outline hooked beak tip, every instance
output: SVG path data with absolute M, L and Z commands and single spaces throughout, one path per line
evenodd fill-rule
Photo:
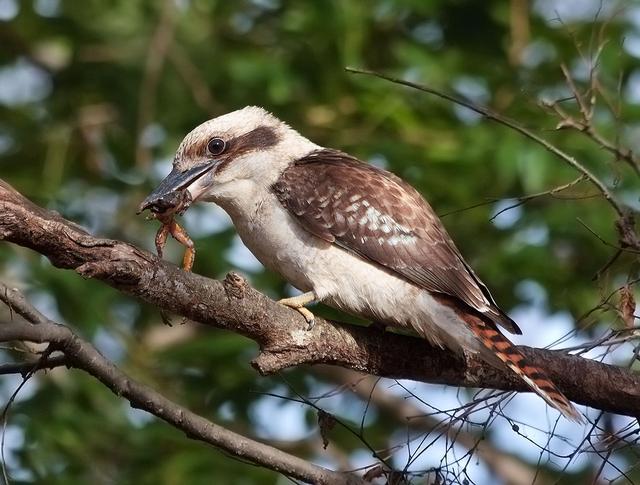
M 137 211 L 136 210 L 136 215 L 139 215 L 150 206 L 150 202 L 149 204 L 146 200 L 144 202 L 139 205 Z
M 174 210 L 182 211 L 186 209 L 192 201 L 191 194 L 187 188 L 192 183 L 214 168 L 217 162 L 216 160 L 210 160 L 207 163 L 195 166 L 187 170 L 181 171 L 174 169 L 160 184 L 138 207 L 137 214 L 141 214 L 144 210 L 149 209 L 153 212 L 158 213 Z
M 149 209 L 153 211 L 162 209 L 167 204 L 164 202 L 167 197 L 169 193 L 164 196 L 158 195 L 155 190 L 153 193 L 148 196 L 141 202 L 136 211 L 136 215 L 139 215 L 146 210 Z

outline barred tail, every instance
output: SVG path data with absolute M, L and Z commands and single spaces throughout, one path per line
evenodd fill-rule
M 541 397 L 551 406 L 560 411 L 566 418 L 579 423 L 583 422 L 583 418 L 562 392 L 556 387 L 543 370 L 527 363 L 525 356 L 504 336 L 496 329 L 488 325 L 480 318 L 474 315 L 466 314 L 463 318 L 465 322 L 484 346 L 514 372 L 519 376 Z

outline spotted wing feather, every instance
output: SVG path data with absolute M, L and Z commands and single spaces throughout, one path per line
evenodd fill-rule
M 472 309 L 485 315 L 492 321 L 515 333 L 521 333 L 516 324 L 498 308 L 488 290 L 464 260 L 435 213 L 421 195 L 411 186 L 391 173 L 364 163 L 339 151 L 324 149 L 314 152 L 288 167 L 273 188 L 280 201 L 305 228 L 316 236 L 333 243 L 391 270 L 427 290 L 455 297 Z

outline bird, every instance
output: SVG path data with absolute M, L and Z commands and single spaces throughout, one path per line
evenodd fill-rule
M 306 306 L 319 302 L 373 322 L 415 332 L 433 345 L 459 353 L 476 355 L 493 366 L 509 368 L 549 404 L 570 420 L 581 422 L 581 415 L 541 368 L 533 365 L 500 330 L 521 334 L 519 327 L 497 304 L 488 289 L 465 260 L 432 207 L 416 189 L 395 174 L 364 162 L 342 151 L 317 145 L 262 107 L 248 106 L 204 122 L 188 133 L 176 151 L 171 172 L 141 204 L 139 210 L 151 209 L 160 212 L 178 191 L 187 191 L 191 202 L 213 202 L 228 213 L 241 240 L 265 267 L 279 274 L 302 294 L 280 300 L 281 304 L 300 311 L 311 328 L 315 316 Z

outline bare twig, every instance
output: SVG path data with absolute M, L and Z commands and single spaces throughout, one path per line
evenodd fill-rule
M 0 364 L 0 375 L 20 374 L 20 375 L 24 376 L 29 373 L 41 370 L 53 369 L 59 367 L 68 365 L 68 359 L 63 355 L 59 355 L 55 356 L 45 356 L 45 358 L 41 358 L 34 361 L 21 362 Z
M 375 385 L 377 377 L 365 376 L 344 368 L 322 366 L 316 368 L 314 372 L 321 377 L 347 387 L 366 402 L 371 401 L 379 411 L 413 430 L 419 430 L 429 433 L 436 431 L 442 431 L 452 442 L 465 448 L 485 462 L 489 468 L 507 483 L 521 484 L 532 483 L 535 475 L 535 470 L 524 462 L 494 447 L 480 436 L 461 430 L 457 430 L 452 426 L 448 426 L 434 417 L 427 415 L 409 400 L 392 394 Z M 545 483 L 538 479 L 537 484 Z
M 363 481 L 354 475 L 329 470 L 265 444 L 252 440 L 213 423 L 171 401 L 152 389 L 132 379 L 98 352 L 91 344 L 83 340 L 67 327 L 50 321 L 43 322 L 38 325 L 32 325 L 27 323 L 11 322 L 0 325 L 0 341 L 4 342 L 16 340 L 51 344 L 49 349 L 63 351 L 65 365 L 82 370 L 99 380 L 115 394 L 128 400 L 132 407 L 145 410 L 184 432 L 189 438 L 204 442 L 240 458 L 281 473 L 286 476 L 313 483 L 326 484 L 359 484 Z M 14 301 L 9 299 L 10 305 L 28 305 L 25 299 L 16 291 L 12 296 L 20 295 Z
M 593 117 L 598 93 L 605 101 L 614 115 L 619 116 L 604 93 L 604 89 L 599 80 L 593 66 L 590 73 L 591 83 L 589 103 L 585 100 L 583 95 L 578 88 L 566 65 L 561 64 L 561 69 L 566 82 L 579 109 L 580 119 L 575 118 L 561 108 L 559 101 L 543 102 L 542 107 L 552 109 L 560 119 L 556 129 L 570 128 L 582 133 L 591 139 L 602 148 L 614 155 L 616 159 L 624 161 L 640 176 L 640 162 L 632 150 L 620 146 L 618 142 L 613 142 L 607 139 L 602 135 L 593 122 Z
M 36 324 L 48 321 L 48 319 L 27 301 L 22 294 L 22 293 L 15 288 L 10 288 L 0 281 L 0 301 L 4 302 L 12 312 L 15 312 L 31 323 Z
M 13 403 L 21 390 L 25 385 L 34 371 L 31 371 L 22 376 L 22 381 L 12 393 L 4 406 L 1 414 L 2 432 L 0 443 L 0 466 L 2 473 L 3 481 L 5 485 L 10 485 L 10 481 L 6 465 L 5 450 L 5 440 L 9 411 Z
M 525 204 L 530 201 L 541 197 L 548 196 L 560 199 L 566 199 L 575 200 L 591 198 L 601 195 L 598 193 L 576 197 L 560 197 L 559 193 L 575 186 L 587 179 L 582 175 L 568 183 L 543 191 L 518 197 L 503 197 L 487 198 L 487 200 L 465 207 L 438 214 L 439 217 L 442 218 L 469 210 L 495 203 L 500 201 L 511 200 L 517 201 L 502 209 L 491 217 L 489 220 L 492 221 L 501 214 L 505 212 Z
M 557 195 L 558 193 L 573 187 L 586 179 L 584 175 L 580 175 L 579 177 L 569 183 L 558 186 L 552 189 L 515 198 L 516 202 L 502 209 L 494 214 L 489 220 L 492 221 L 505 212 L 520 206 L 530 201 L 547 195 L 553 197 Z
M 631 247 L 618 246 L 608 241 L 601 236 L 595 231 L 591 228 L 580 218 L 576 218 L 576 220 L 602 243 L 605 245 L 620 251 L 628 252 L 636 254 L 640 254 L 640 249 L 635 249 L 635 246 Z
M 592 115 L 591 109 L 584 100 L 583 97 L 574 82 L 572 77 L 564 63 L 560 66 L 566 82 L 573 94 L 580 111 L 582 115 L 584 120 L 590 120 Z
M 487 118 L 510 128 L 537 143 L 575 169 L 594 185 L 620 217 L 624 216 L 625 212 L 608 188 L 594 173 L 573 157 L 525 127 L 516 121 L 470 101 L 441 91 L 427 86 L 396 78 L 375 71 L 346 67 L 346 71 L 358 74 L 364 74 L 380 78 L 396 84 L 407 86 L 436 96 L 469 109 Z

